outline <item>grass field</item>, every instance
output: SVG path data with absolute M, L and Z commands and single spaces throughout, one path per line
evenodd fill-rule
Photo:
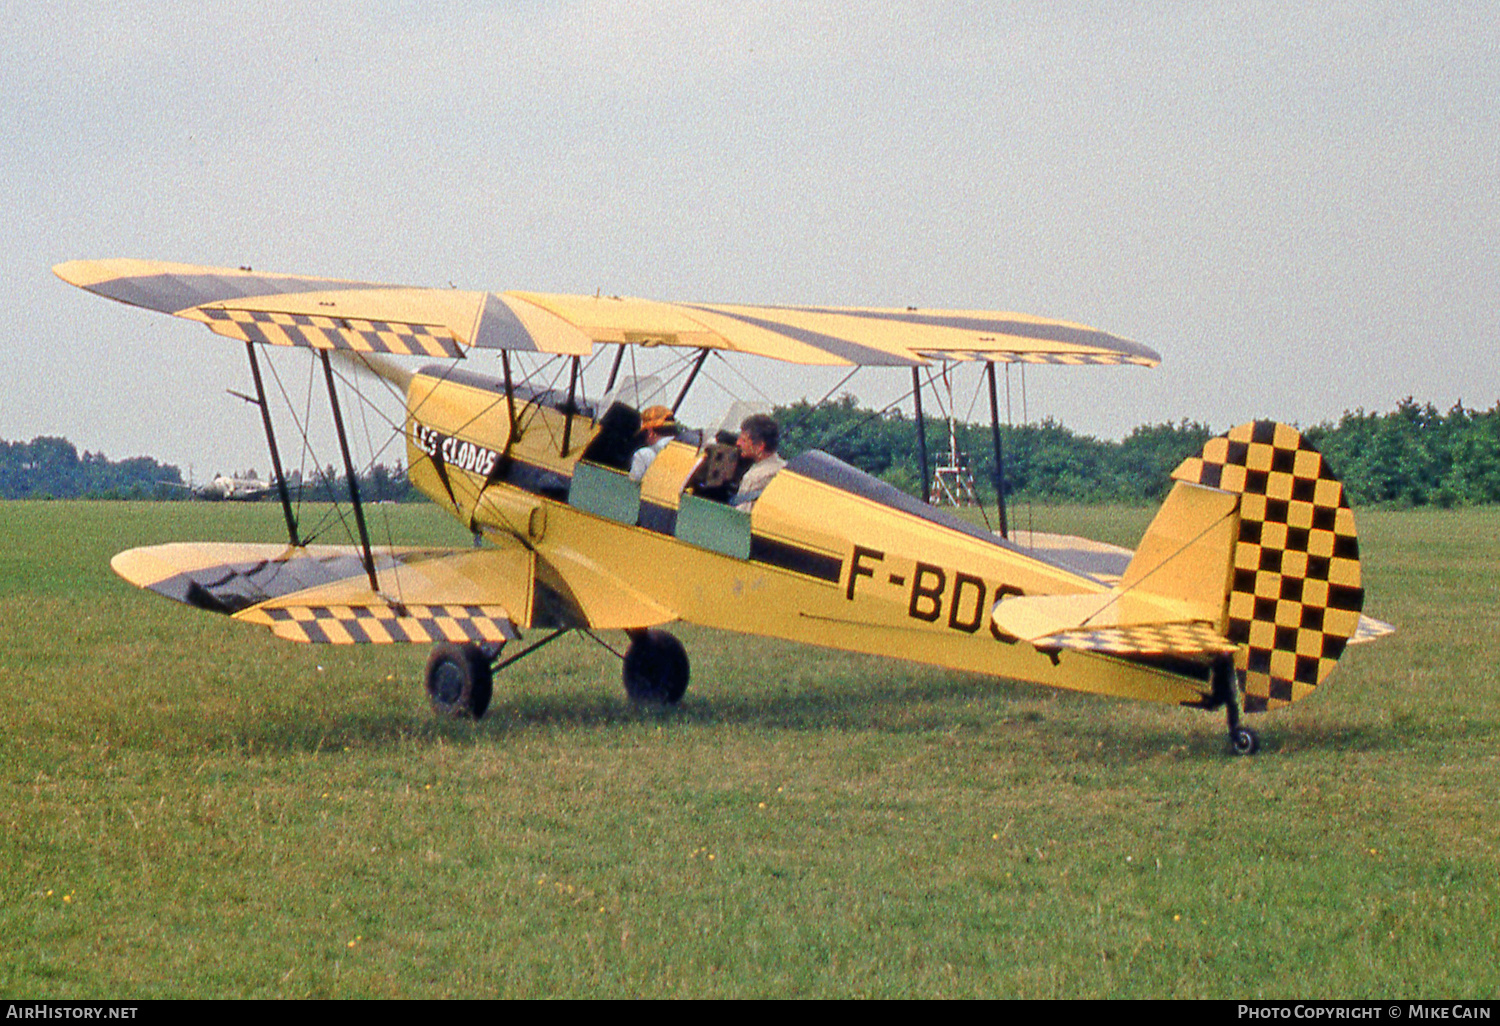
M 1500 991 L 1500 683 L 1496 669 L 1500 510 L 1360 513 L 1370 613 L 1398 624 L 1396 636 L 1349 651 L 1335 677 L 1308 701 L 1258 718 L 1264 751 L 1250 760 L 1227 756 L 1221 715 L 1077 695 L 684 628 L 694 682 L 680 710 L 652 715 L 626 704 L 614 656 L 575 634 L 505 672 L 489 717 L 477 724 L 434 721 L 418 684 L 425 649 L 303 647 L 130 588 L 108 571 L 109 555 L 128 546 L 185 538 L 276 539 L 280 514 L 275 505 L 0 503 L 0 665 L 8 695 L 1 718 L 0 994 L 6 997 L 931 996 L 1492 996 Z M 1035 510 L 1036 525 L 1134 543 L 1148 510 Z M 396 507 L 401 537 L 453 537 L 435 509 Z

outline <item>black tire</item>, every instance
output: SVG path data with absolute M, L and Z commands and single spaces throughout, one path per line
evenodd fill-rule
M 444 716 L 479 719 L 483 716 L 491 701 L 493 680 L 490 660 L 479 646 L 472 644 L 441 643 L 435 646 L 427 662 L 424 677 L 424 685 L 434 712 Z
M 689 659 L 684 647 L 672 634 L 657 629 L 635 632 L 624 656 L 622 676 L 627 695 L 635 703 L 649 705 L 675 705 L 682 699 L 689 681 L 690 671 Z
M 1255 754 L 1259 748 L 1258 734 L 1251 728 L 1243 726 L 1239 726 L 1230 732 L 1231 749 L 1235 755 L 1246 756 Z

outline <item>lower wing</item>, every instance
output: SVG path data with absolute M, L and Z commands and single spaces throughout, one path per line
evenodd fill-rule
M 531 553 L 519 548 L 456 549 L 384 547 L 372 550 L 377 589 L 372 588 L 361 549 L 349 546 L 291 546 L 270 544 L 176 543 L 129 550 L 116 555 L 110 565 L 125 580 L 177 601 L 267 627 L 279 637 L 303 642 L 337 644 L 375 643 L 502 642 L 517 638 L 517 625 L 530 625 L 534 580 Z

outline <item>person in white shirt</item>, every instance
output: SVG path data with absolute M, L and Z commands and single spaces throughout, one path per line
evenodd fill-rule
M 640 482 L 656 457 L 678 433 L 678 426 L 669 407 L 657 405 L 643 410 L 641 427 L 645 437 L 645 444 L 633 453 L 629 475 L 631 481 Z
M 776 452 L 779 442 L 779 426 L 773 418 L 765 414 L 756 414 L 744 419 L 736 445 L 739 454 L 753 463 L 742 476 L 739 487 L 730 503 L 738 510 L 749 512 L 773 476 L 787 464 Z

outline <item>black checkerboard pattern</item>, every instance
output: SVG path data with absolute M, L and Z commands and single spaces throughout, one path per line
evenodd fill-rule
M 448 329 L 437 326 L 322 316 L 204 308 L 201 312 L 211 329 L 219 334 L 244 341 L 285 346 L 299 346 L 317 349 L 341 349 L 362 352 L 439 357 L 461 357 L 462 351 Z
M 463 605 L 380 605 L 376 606 L 292 606 L 264 610 L 274 634 L 291 640 L 320 644 L 475 642 L 505 642 L 519 637 L 502 607 Z
M 1328 676 L 1359 625 L 1363 599 L 1356 527 L 1341 484 L 1330 473 L 1322 456 L 1293 428 L 1266 420 L 1240 426 L 1208 442 L 1201 456 L 1185 460 L 1172 475 L 1175 479 L 1241 494 L 1240 521 L 1228 607 L 1227 637 L 1241 647 L 1235 662 L 1243 674 L 1246 712 L 1274 709 L 1306 696 Z
M 1203 622 L 1151 624 L 1069 631 L 1048 636 L 1034 643 L 1039 650 L 1048 651 L 1067 649 L 1098 652 L 1122 656 L 1145 655 L 1171 655 L 1175 656 L 1204 655 L 1235 652 L 1239 646 L 1226 641 L 1214 624 Z
M 986 360 L 998 363 L 1017 363 L 1086 366 L 1100 365 L 1107 366 L 1131 364 L 1155 366 L 1158 361 L 1126 353 L 1107 352 L 1091 353 L 1067 352 L 1021 352 L 1002 350 L 976 349 L 944 349 L 940 350 L 913 350 L 915 355 L 927 360 L 940 361 L 958 360 L 963 361 Z

